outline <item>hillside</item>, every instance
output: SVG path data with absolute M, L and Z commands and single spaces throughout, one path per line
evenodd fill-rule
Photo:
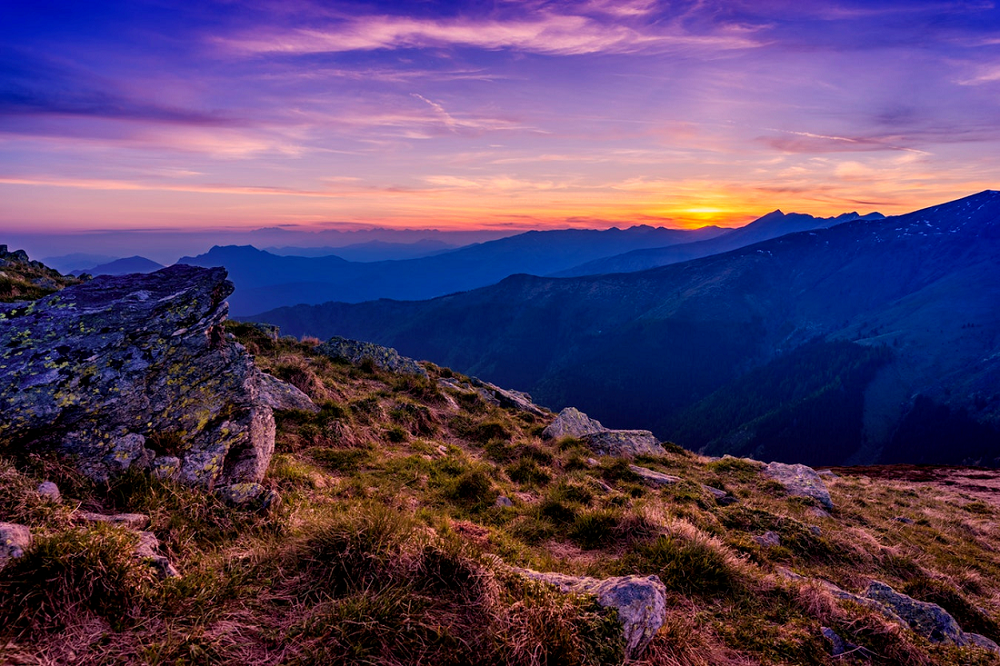
M 263 482 L 279 500 L 262 509 L 228 507 L 217 495 L 131 470 L 105 484 L 93 483 L 51 455 L 23 455 L 8 441 L 0 465 L 0 530 L 15 522 L 31 529 L 32 544 L 0 569 L 0 660 L 6 663 L 138 664 L 142 663 L 608 665 L 624 660 L 621 620 L 589 596 L 567 596 L 531 575 L 558 581 L 633 575 L 661 580 L 664 597 L 655 634 L 632 663 L 650 665 L 839 664 L 852 657 L 864 663 L 967 665 L 1000 663 L 990 639 L 1000 640 L 1000 558 L 996 553 L 998 497 L 983 484 L 1000 484 L 997 474 L 964 470 L 852 469 L 824 475 L 804 497 L 753 460 L 701 458 L 667 443 L 665 454 L 628 460 L 594 454 L 578 438 L 544 439 L 539 435 L 555 415 L 493 404 L 463 376 L 427 363 L 420 374 L 398 374 L 366 359 L 356 365 L 328 358 L 316 342 L 299 342 L 253 325 L 229 325 L 263 369 L 295 384 L 322 407 L 318 412 L 279 411 L 275 453 Z M 163 555 L 135 558 L 137 528 Z
M 36 299 L 69 285 L 80 283 L 80 278 L 63 275 L 40 262 L 31 260 L 25 252 L 19 250 L 10 252 L 6 245 L 0 245 L 0 302 L 13 302 Z
M 314 257 L 278 256 L 247 246 L 216 247 L 202 256 L 181 258 L 178 263 L 207 267 L 225 266 L 237 289 L 230 301 L 234 315 L 247 315 L 285 305 L 322 303 L 328 301 L 358 302 L 382 298 L 410 300 L 429 298 L 493 284 L 513 274 L 528 273 L 541 275 L 564 269 L 586 261 L 644 247 L 654 247 L 712 237 L 724 231 L 715 227 L 693 230 L 678 230 L 639 226 L 628 229 L 533 231 L 428 257 L 396 261 L 352 262 L 336 256 Z
M 860 220 L 782 237 L 723 254 L 636 273 L 561 279 L 514 276 L 492 287 L 417 303 L 385 301 L 277 309 L 257 317 L 296 335 L 340 335 L 392 345 L 402 351 L 529 392 L 550 408 L 574 405 L 615 427 L 643 427 L 693 448 L 823 464 L 891 462 L 996 463 L 1000 442 L 1000 395 L 998 391 L 1000 321 L 1000 193 L 988 191 L 954 202 L 886 220 Z M 759 404 L 743 404 L 755 376 L 774 388 Z M 945 445 L 929 433 L 949 430 L 963 435 Z M 816 367 L 826 367 L 827 383 L 817 386 Z
M 878 213 L 872 213 L 862 216 L 855 212 L 842 214 L 836 217 L 820 218 L 805 214 L 795 213 L 786 214 L 776 210 L 744 226 L 733 230 L 719 237 L 667 247 L 635 250 L 611 257 L 599 259 L 553 274 L 557 277 L 566 277 L 640 271 L 726 252 L 791 233 L 821 229 L 856 220 L 878 220 L 885 217 Z

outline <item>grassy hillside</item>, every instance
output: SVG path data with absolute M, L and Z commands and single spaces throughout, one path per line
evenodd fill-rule
M 819 578 L 856 593 L 873 578 L 948 609 L 965 629 L 1000 641 L 1000 554 L 997 549 L 999 507 L 959 487 L 921 478 L 872 478 L 850 470 L 829 482 L 835 508 L 830 516 L 761 475 L 758 463 L 732 458 L 709 460 L 670 446 L 666 455 L 638 460 L 638 464 L 683 479 L 665 487 L 645 486 L 621 459 L 595 456 L 576 440 L 544 441 L 538 435 L 551 418 L 495 407 L 473 392 L 442 388 L 438 378 L 465 378 L 428 364 L 429 379 L 390 374 L 367 364 L 355 367 L 316 354 L 314 343 L 272 339 L 251 325 L 230 328 L 268 371 L 298 386 L 323 407 L 320 413 L 280 412 L 277 448 L 265 481 L 283 500 L 259 511 L 235 510 L 210 495 L 135 473 L 101 487 L 81 479 L 66 463 L 43 456 L 7 456 L 0 465 L 0 520 L 30 525 L 36 541 L 25 556 L 0 569 L 0 663 L 173 664 L 615 664 L 623 657 L 616 620 L 589 598 L 570 597 L 511 573 L 505 565 L 592 576 L 656 573 L 668 587 L 667 620 L 639 663 L 667 665 L 840 664 L 851 658 L 831 658 L 821 626 L 862 647 L 871 664 L 1000 664 L 986 650 L 932 644 L 862 605 L 835 600 Z M 135 533 L 115 526 L 87 526 L 79 520 L 79 510 L 144 513 L 181 577 L 161 581 L 131 555 Z M 64 498 L 54 503 L 34 491 L 41 480 L 57 481 Z M 769 531 L 779 536 L 780 546 L 763 546 L 754 539 Z M 720 504 L 705 486 L 723 489 L 737 501 Z M 807 578 L 796 581 L 783 568 Z

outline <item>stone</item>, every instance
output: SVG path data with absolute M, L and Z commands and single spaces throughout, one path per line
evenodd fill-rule
M 268 489 L 258 483 L 242 483 L 216 488 L 215 493 L 229 505 L 240 508 L 266 510 L 280 501 L 280 497 L 276 491 Z
M 179 457 L 178 480 L 207 487 L 262 480 L 273 451 L 275 429 L 272 408 L 261 394 L 272 392 L 277 380 L 265 377 L 245 349 L 226 334 L 223 323 L 229 313 L 225 298 L 234 291 L 224 269 L 176 265 L 148 274 L 101 276 L 29 303 L 0 305 L 0 412 L 0 438 L 21 441 L 26 449 L 49 447 L 74 457 L 85 474 L 101 482 L 129 467 L 145 467 L 161 456 Z
M 395 349 L 371 343 L 334 336 L 327 341 L 317 346 L 314 351 L 339 360 L 343 360 L 355 365 L 360 365 L 366 359 L 372 362 L 376 367 L 396 373 L 418 375 L 426 378 L 429 373 L 412 359 L 400 355 Z
M 96 523 L 97 522 L 120 526 L 134 530 L 140 530 L 148 526 L 150 522 L 149 516 L 142 514 L 134 513 L 112 514 L 103 514 L 92 512 L 79 512 L 74 514 L 74 518 L 87 522 Z
M 144 531 L 138 533 L 139 539 L 135 552 L 136 557 L 147 562 L 155 569 L 161 578 L 175 578 L 180 576 L 180 573 L 168 559 L 157 552 L 160 546 L 159 541 L 153 533 Z
M 821 536 L 822 534 L 822 530 L 819 526 L 811 525 L 810 527 L 809 525 L 809 530 L 813 535 L 817 536 Z
M 304 393 L 296 387 L 278 379 L 266 373 L 261 373 L 261 380 L 258 386 L 261 401 L 272 409 L 279 410 L 293 410 L 306 411 L 314 413 L 318 412 L 320 408 Z
M 151 466 L 151 471 L 154 476 L 161 479 L 172 479 L 176 477 L 180 470 L 181 463 L 180 459 L 174 456 L 160 456 L 155 458 Z
M 807 510 L 807 514 L 813 517 L 818 518 L 832 518 L 831 514 L 825 510 L 818 507 L 811 507 Z
M 790 495 L 811 498 L 817 501 L 828 510 L 832 510 L 834 506 L 826 485 L 816 472 L 810 467 L 800 464 L 788 464 L 777 462 L 773 462 L 766 465 L 763 471 L 764 475 L 774 480 L 783 486 Z
M 27 526 L 13 523 L 0 522 L 0 566 L 8 559 L 22 557 L 30 547 L 32 542 L 32 538 L 30 530 Z
M 725 498 L 728 494 L 726 491 L 703 484 L 701 484 L 702 489 L 709 493 L 717 500 Z
M 49 481 L 43 481 L 38 487 L 36 492 L 42 497 L 52 502 L 57 502 L 61 501 L 61 494 L 59 488 L 54 482 Z
M 914 524 L 913 520 L 909 518 L 900 516 L 898 516 L 893 518 L 894 521 L 899 522 L 905 524 Z
M 587 594 L 594 596 L 602 607 L 615 609 L 622 625 L 628 659 L 634 659 L 639 656 L 663 624 L 666 610 L 666 588 L 657 576 L 626 576 L 601 579 L 586 577 L 578 577 L 555 573 L 542 573 L 526 569 L 514 568 L 514 571 L 528 578 L 555 586 L 564 593 Z
M 586 434 L 581 438 L 586 445 L 599 454 L 630 458 L 641 455 L 662 455 L 666 453 L 659 441 L 650 431 L 640 430 L 607 430 L 599 432 Z
M 821 632 L 825 639 L 830 643 L 831 647 L 830 652 L 831 656 L 840 656 L 849 651 L 847 644 L 838 634 L 828 627 L 821 627 Z
M 643 480 L 652 485 L 656 485 L 660 486 L 667 485 L 671 485 L 681 481 L 682 478 L 635 465 L 630 465 L 629 469 Z
M 538 416 L 544 416 L 546 411 L 534 404 L 529 394 L 523 392 L 501 388 L 476 378 L 471 378 L 472 384 L 487 401 L 503 408 L 513 409 L 526 412 Z
M 780 536 L 776 533 L 772 531 L 768 531 L 761 535 L 756 535 L 752 537 L 755 542 L 762 547 L 767 548 L 780 546 L 781 542 Z
M 959 625 L 949 613 L 936 604 L 918 601 L 904 594 L 897 592 L 887 584 L 873 580 L 861 596 L 882 604 L 889 608 L 905 622 L 916 633 L 935 643 L 949 643 L 961 646 L 967 645 L 969 641 Z
M 837 479 L 841 477 L 831 470 L 825 469 L 823 470 L 818 470 L 817 473 L 820 477 L 832 479 Z
M 512 507 L 513 503 L 510 499 L 504 496 L 498 496 L 494 504 L 499 507 Z
M 559 412 L 553 421 L 542 432 L 543 438 L 552 439 L 560 439 L 566 437 L 582 438 L 583 436 L 608 430 L 598 421 L 589 417 L 573 407 L 568 407 Z
M 973 645 L 990 651 L 997 654 L 1000 654 L 1000 645 L 988 638 L 979 634 L 973 633 L 965 633 L 964 636 L 966 639 L 968 645 Z

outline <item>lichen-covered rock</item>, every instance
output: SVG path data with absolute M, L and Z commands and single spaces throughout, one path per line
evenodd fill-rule
M 974 645 L 1000 655 L 1000 645 L 988 638 L 979 634 L 973 633 L 963 633 L 968 645 Z
M 671 485 L 681 481 L 682 478 L 635 465 L 630 465 L 628 469 L 648 483 L 660 486 Z
M 69 285 L 81 282 L 81 278 L 65 276 L 37 261 L 32 261 L 23 250 L 8 251 L 7 245 L 0 245 L 0 303 L 19 300 L 36 299 Z
M 335 359 L 345 360 L 356 365 L 368 359 L 377 367 L 397 373 L 418 375 L 426 377 L 428 373 L 412 359 L 402 356 L 394 349 L 372 343 L 347 339 L 335 335 L 327 341 L 317 346 L 316 351 Z
M 304 393 L 296 387 L 286 382 L 280 380 L 266 373 L 262 373 L 260 382 L 258 386 L 261 401 L 273 409 L 282 410 L 295 410 L 306 411 L 315 413 L 319 411 L 319 407 Z
M 581 438 L 587 434 L 603 432 L 608 430 L 598 421 L 589 417 L 575 408 L 567 407 L 561 411 L 553 421 L 542 431 L 542 436 L 546 438 L 557 439 L 568 437 Z
M 662 455 L 666 453 L 659 441 L 650 431 L 640 430 L 606 430 L 587 434 L 581 438 L 588 447 L 599 454 L 631 458 L 640 455 Z
M 30 529 L 26 526 L 20 524 L 0 522 L 0 566 L 8 559 L 22 557 L 25 551 L 30 548 L 32 540 Z
M 780 484 L 787 490 L 790 495 L 813 498 L 826 508 L 832 510 L 834 506 L 827 487 L 821 477 L 810 467 L 800 464 L 788 464 L 777 462 L 771 462 L 764 469 L 764 474 Z
M 970 641 L 963 632 L 960 626 L 948 612 L 936 604 L 919 601 L 896 591 L 884 583 L 873 581 L 863 593 L 863 597 L 880 603 L 888 607 L 908 624 L 915 632 L 933 642 L 942 643 L 950 643 L 961 646 L 967 645 Z
M 666 608 L 666 588 L 658 576 L 626 576 L 603 579 L 571 576 L 557 573 L 542 573 L 527 569 L 513 568 L 516 572 L 528 578 L 553 585 L 565 593 L 586 594 L 593 595 L 601 606 L 615 609 L 622 624 L 628 658 L 633 659 L 639 656 L 663 624 Z
M 74 456 L 87 475 L 99 480 L 133 466 L 149 467 L 160 455 L 181 460 L 176 476 L 187 483 L 209 486 L 261 480 L 275 445 L 273 410 L 261 395 L 261 384 L 274 385 L 255 365 L 245 349 L 226 335 L 222 326 L 229 309 L 224 299 L 234 290 L 223 268 L 208 269 L 177 265 L 147 275 L 103 276 L 32 302 L 0 306 L 0 413 L 0 441 L 20 447 L 52 447 Z

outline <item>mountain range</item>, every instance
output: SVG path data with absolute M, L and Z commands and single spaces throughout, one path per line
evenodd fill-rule
M 162 264 L 140 256 L 131 256 L 110 261 L 86 268 L 74 270 L 71 274 L 77 276 L 85 274 L 95 275 L 123 275 L 135 273 L 149 273 L 164 268 Z
M 556 273 L 555 276 L 563 277 L 639 271 L 721 253 L 791 233 L 829 227 L 854 220 L 876 220 L 885 217 L 879 213 L 870 213 L 863 216 L 855 212 L 827 218 L 818 218 L 807 214 L 793 213 L 786 214 L 778 209 L 742 227 L 737 228 L 717 237 L 700 241 L 666 247 L 641 249 L 585 263 L 567 270 Z
M 894 218 L 854 220 L 783 236 L 719 254 L 634 273 L 596 275 L 563 279 L 514 275 L 493 286 L 419 302 L 380 301 L 280 308 L 254 317 L 294 335 L 342 336 L 370 340 L 531 394 L 550 409 L 573 404 L 612 427 L 647 428 L 688 448 L 813 464 L 900 462 L 998 464 L 1000 441 L 1000 192 L 989 191 Z
M 230 301 L 233 314 L 246 315 L 285 305 L 322 303 L 328 301 L 359 302 L 381 298 L 412 300 L 430 298 L 493 284 L 513 274 L 526 273 L 543 275 L 567 269 L 582 263 L 638 249 L 709 239 L 727 232 L 716 227 L 687 230 L 635 226 L 627 229 L 531 231 L 514 236 L 468 246 L 443 254 L 399 261 L 352 262 L 335 255 L 320 257 L 279 256 L 248 246 L 213 247 L 208 253 L 194 257 L 183 257 L 177 262 L 204 267 L 225 266 L 237 289 Z

